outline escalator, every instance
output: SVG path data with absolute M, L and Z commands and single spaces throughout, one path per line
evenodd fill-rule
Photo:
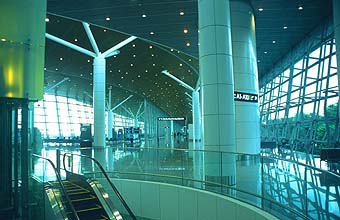
M 33 171 L 32 176 L 35 180 L 36 189 L 40 189 L 41 193 L 37 193 L 41 201 L 45 200 L 50 204 L 49 208 L 44 207 L 40 207 L 40 209 L 45 209 L 43 213 L 44 216 L 36 217 L 40 219 L 57 220 L 128 220 L 137 220 L 137 219 L 132 212 L 120 194 L 98 162 L 101 169 L 100 175 L 98 176 L 101 181 L 96 180 L 93 176 L 87 176 L 82 173 L 71 172 L 71 170 L 65 169 L 63 171 L 66 175 L 61 176 L 51 160 L 37 155 L 33 155 L 32 158 L 37 159 L 36 163 L 32 164 Z M 54 175 L 51 176 L 50 171 L 47 177 L 45 172 L 47 163 L 53 171 Z M 108 194 L 101 183 L 105 184 L 105 188 L 109 190 Z M 38 204 L 43 204 L 43 202 L 38 202 Z M 39 212 L 39 206 L 36 211 Z M 90 158 L 92 160 L 96 159 Z
M 97 197 L 92 190 L 85 186 L 83 185 L 85 184 L 80 181 L 72 181 L 64 180 L 63 183 L 67 193 L 78 216 L 80 220 L 104 220 L 109 219 L 109 218 L 100 202 Z

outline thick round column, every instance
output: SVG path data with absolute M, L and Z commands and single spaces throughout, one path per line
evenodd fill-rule
M 339 70 L 340 62 L 340 1 L 338 0 L 333 0 L 333 19 L 334 33 L 336 44 L 336 48 L 337 64 L 338 68 L 337 69 Z M 339 95 L 340 93 L 340 71 L 338 71 L 337 70 L 338 80 L 338 85 Z M 338 105 L 339 110 L 338 110 L 340 114 L 340 105 Z
M 93 100 L 94 122 L 94 146 L 97 147 L 104 147 L 105 145 L 105 86 L 106 78 L 105 80 L 106 65 L 106 61 L 104 57 L 100 56 L 94 58 L 93 83 Z
M 205 179 L 209 181 L 219 182 L 230 185 L 234 184 L 235 170 L 235 161 L 234 157 L 226 158 L 219 151 L 226 151 L 233 152 L 236 150 L 235 141 L 235 124 L 233 72 L 230 18 L 230 13 L 229 0 L 198 0 L 199 16 L 199 56 L 202 98 L 203 137 L 203 146 L 205 150 L 212 150 L 217 152 L 204 154 L 205 168 Z
M 193 119 L 193 142 L 197 141 L 201 141 L 202 137 L 202 129 L 201 118 L 200 103 L 199 98 L 199 94 L 197 91 L 193 91 L 192 94 L 192 101 Z
M 0 97 L 15 98 L 26 98 L 36 100 L 43 98 L 44 74 L 45 34 L 46 0 L 2 0 L 0 10 L 0 86 Z
M 235 0 L 231 2 L 231 15 L 233 58 L 234 88 L 235 93 L 252 94 L 256 97 L 258 97 L 258 77 L 256 51 L 255 28 L 255 22 L 253 10 L 250 4 L 245 1 Z M 235 100 L 235 115 L 236 139 L 237 153 L 259 154 L 260 150 L 260 118 L 258 102 L 257 101 L 251 100 Z

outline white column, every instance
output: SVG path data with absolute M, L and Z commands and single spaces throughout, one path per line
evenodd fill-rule
M 113 136 L 112 130 L 113 124 L 113 113 L 111 109 L 112 109 L 112 89 L 110 86 L 109 91 L 109 99 L 108 110 L 109 108 L 108 113 L 108 137 L 110 140 Z
M 170 121 L 170 131 L 171 139 L 174 135 L 174 121 L 172 121 L 174 120 Z
M 139 121 L 137 117 L 135 117 L 134 120 L 134 127 L 139 127 Z
M 202 137 L 202 129 L 201 118 L 200 103 L 199 98 L 199 94 L 197 91 L 193 91 L 192 94 L 192 103 L 193 121 L 193 134 L 194 132 L 193 138 L 193 142 L 197 141 L 201 141 Z
M 106 61 L 103 56 L 99 55 L 99 56 L 94 58 L 93 68 L 94 66 L 93 75 L 93 100 L 94 122 L 94 146 L 97 147 L 104 147 L 105 145 L 105 88 L 106 84 L 105 86 Z
M 219 182 L 231 185 L 235 184 L 235 157 L 219 153 L 221 151 L 226 151 L 233 152 L 236 150 L 235 141 L 235 123 L 233 71 L 231 38 L 230 11 L 229 0 L 198 0 L 199 16 L 199 58 L 200 66 L 201 88 L 203 97 L 202 101 L 203 141 L 203 146 L 205 150 L 213 150 L 217 153 L 206 153 L 204 158 L 205 164 L 205 180 Z
M 110 109 L 108 112 L 108 137 L 110 140 L 113 136 L 112 127 L 113 129 L 113 113 Z
M 333 0 L 333 18 L 334 34 L 336 43 L 336 47 L 337 65 L 337 69 L 339 70 L 340 62 L 340 10 L 340 1 L 338 0 Z M 338 80 L 338 94 L 340 94 L 340 71 L 338 71 L 337 70 Z M 340 114 L 340 104 L 338 106 L 339 109 L 338 110 Z M 340 101 L 338 102 L 340 103 Z
M 258 77 L 256 51 L 255 28 L 255 20 L 253 10 L 250 4 L 244 1 L 239 0 L 237 1 L 231 1 L 231 15 L 233 58 L 234 90 L 237 92 L 247 93 L 257 95 L 258 93 Z M 235 101 L 235 115 L 236 139 L 237 153 L 257 154 L 260 153 L 260 120 L 259 107 L 257 102 L 253 102 Z

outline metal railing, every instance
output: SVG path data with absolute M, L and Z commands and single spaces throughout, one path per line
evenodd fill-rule
M 75 220 L 80 220 L 79 217 L 76 212 L 69 197 L 63 184 L 59 173 L 54 164 L 51 160 L 41 156 L 40 155 L 32 154 L 32 158 L 36 158 L 41 159 L 49 163 L 49 164 L 52 168 L 53 172 L 54 170 L 53 176 L 57 182 L 56 182 L 60 189 L 60 191 L 64 197 L 66 201 L 67 204 L 59 204 L 60 209 L 62 207 L 66 208 L 65 205 L 68 206 L 70 213 Z M 32 163 L 33 173 L 32 172 L 33 176 L 35 173 L 34 163 L 33 165 Z M 45 174 L 45 169 L 43 175 L 43 176 L 47 176 Z M 53 185 L 55 185 L 56 184 L 52 184 L 51 186 L 53 189 Z M 45 181 L 41 181 L 44 183 L 45 183 Z M 45 188 L 42 189 L 45 190 Z M 45 178 L 48 179 L 50 178 Z
M 69 153 L 64 153 L 63 158 L 63 163 L 64 169 L 68 172 L 74 172 L 73 168 L 73 158 L 76 157 L 84 158 L 92 161 L 94 163 L 90 165 L 90 169 L 94 169 L 94 164 L 98 169 L 99 167 L 99 173 L 106 179 L 106 183 L 108 183 L 108 184 L 114 192 L 119 201 L 123 206 L 127 212 L 127 213 L 133 220 L 137 220 L 137 219 L 132 211 L 125 201 L 120 193 L 113 183 L 100 163 L 95 159 L 89 156 L 85 155 Z M 86 176 L 84 177 L 88 177 L 88 174 L 93 174 L 83 169 L 84 170 L 77 174 L 82 174 Z M 71 163 L 68 164 L 69 166 L 66 165 L 66 158 L 71 158 Z M 67 169 L 71 167 L 71 170 Z

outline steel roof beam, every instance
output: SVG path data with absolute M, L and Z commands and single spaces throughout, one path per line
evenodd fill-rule
M 114 46 L 106 51 L 102 54 L 105 58 L 108 58 L 114 55 L 116 55 L 118 50 L 124 46 L 128 44 L 138 38 L 134 36 L 132 36 Z
M 90 28 L 90 25 L 88 23 L 84 22 L 82 22 L 84 28 L 88 37 L 93 48 L 97 56 L 98 55 L 99 55 L 100 52 L 94 37 Z
M 97 55 L 91 51 L 88 50 L 74 44 L 57 37 L 47 33 L 45 35 L 47 39 L 49 39 L 55 42 L 70 48 L 79 52 L 87 55 L 92 57 L 96 57 Z
M 179 79 L 171 74 L 166 70 L 163 70 L 162 73 L 167 76 L 178 82 L 180 85 L 192 91 L 193 92 L 196 90 L 190 86 Z

